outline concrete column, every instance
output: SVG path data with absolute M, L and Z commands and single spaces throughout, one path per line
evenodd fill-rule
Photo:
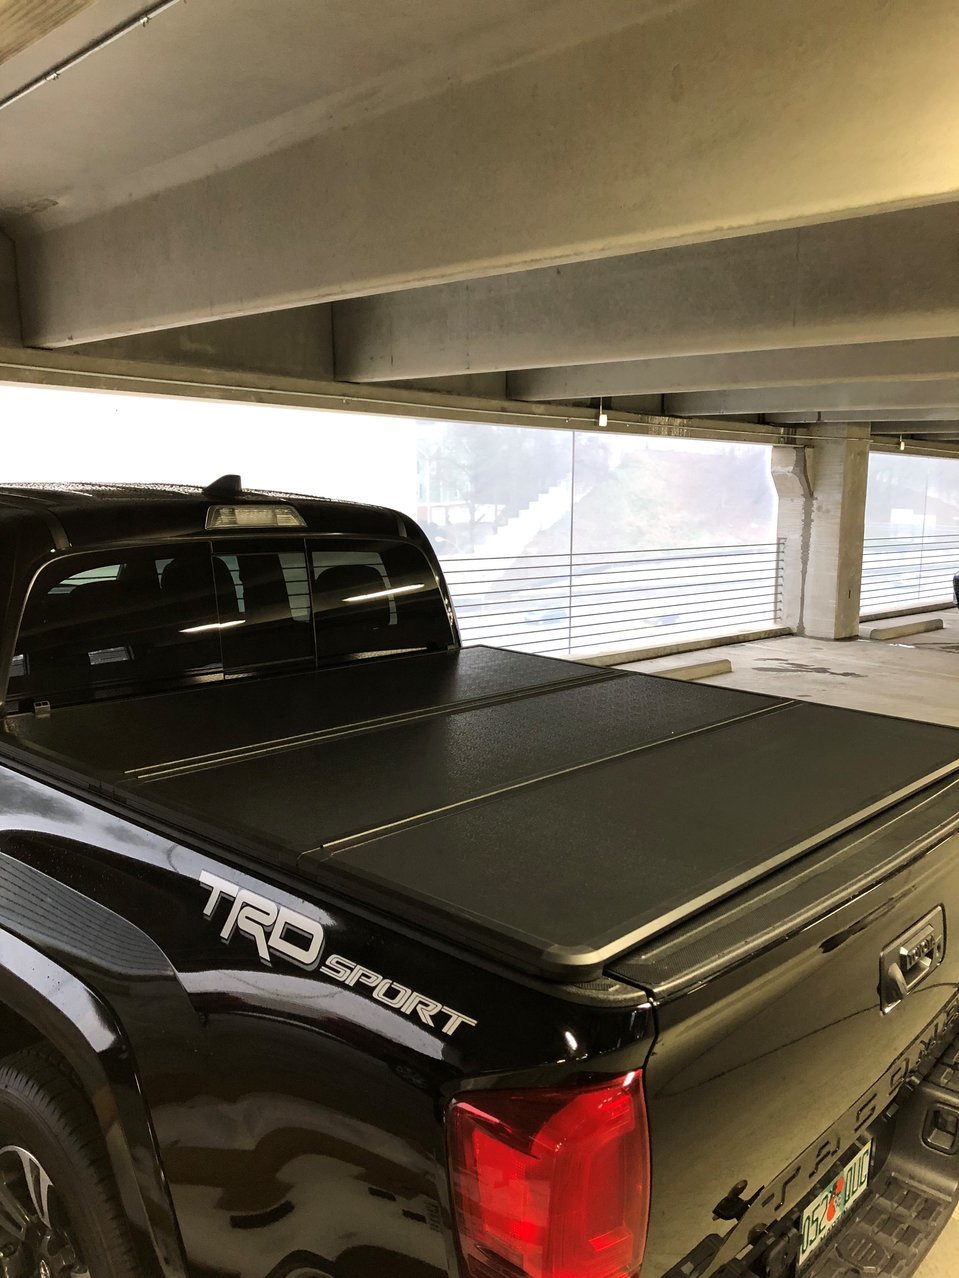
M 774 447 L 771 469 L 780 499 L 778 536 L 785 542 L 783 569 L 783 621 L 799 634 L 828 639 L 845 639 L 858 637 L 869 440 L 869 423 L 830 424 L 822 439 L 804 448 Z
M 0 345 L 21 346 L 16 264 L 13 244 L 0 230 Z
M 783 547 L 781 617 L 783 623 L 797 633 L 802 633 L 803 615 L 803 597 L 809 546 L 809 534 L 812 506 L 812 476 L 814 457 L 812 448 L 785 446 L 773 446 L 771 460 L 771 471 L 778 497 L 777 536 Z
M 803 633 L 815 637 L 841 639 L 858 637 L 870 428 L 868 423 L 850 423 L 827 426 L 828 437 L 815 444 L 815 474 L 803 610 Z

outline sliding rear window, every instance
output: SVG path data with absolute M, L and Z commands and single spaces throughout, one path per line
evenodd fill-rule
M 401 542 L 343 541 L 331 539 L 309 543 L 314 595 L 314 612 L 318 659 L 323 662 L 448 646 L 453 639 L 445 605 L 430 564 L 415 546 Z
M 310 582 L 302 538 L 289 541 L 213 543 L 212 552 L 220 621 L 219 634 L 224 672 L 232 673 L 300 664 L 314 664 L 314 650 Z
M 77 555 L 51 565 L 40 574 L 29 597 L 7 688 L 12 703 L 43 700 L 64 703 L 281 669 L 293 669 L 450 645 L 452 636 L 444 603 L 428 561 L 416 548 L 403 542 L 262 537 Z

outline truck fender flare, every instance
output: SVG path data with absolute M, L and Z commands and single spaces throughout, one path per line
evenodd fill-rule
M 78 1079 L 91 1105 L 102 1133 L 121 1204 L 137 1248 L 143 1272 L 153 1278 L 187 1278 L 187 1270 L 174 1209 L 160 1159 L 152 1124 L 143 1098 L 131 1048 L 115 1018 L 103 1000 L 78 977 L 39 950 L 0 925 L 0 1018 L 5 1009 L 14 1014 L 63 1057 Z

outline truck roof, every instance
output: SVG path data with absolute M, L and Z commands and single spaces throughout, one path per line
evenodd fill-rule
M 83 482 L 0 484 L 0 504 L 6 498 L 31 500 L 55 512 L 88 507 L 91 503 L 122 501 L 142 502 L 179 500 L 207 505 L 214 499 L 226 499 L 215 492 L 216 485 L 227 479 L 239 478 L 225 476 L 208 486 L 156 483 L 121 483 Z M 353 507 L 363 504 L 312 495 L 275 490 L 240 488 L 230 493 L 230 499 L 250 497 L 287 501 L 331 503 L 341 507 Z
M 232 504 L 275 502 L 294 505 L 305 521 L 307 531 L 355 532 L 360 535 L 416 535 L 420 530 L 396 510 L 346 501 L 284 492 L 231 487 L 223 482 L 239 477 L 226 476 L 207 487 L 167 484 L 111 484 L 81 483 L 0 485 L 0 534 L 9 523 L 32 524 L 52 538 L 56 549 L 86 547 L 120 539 L 127 541 L 204 533 L 207 510 L 213 504 L 228 502 Z M 115 522 L 122 515 L 122 530 Z

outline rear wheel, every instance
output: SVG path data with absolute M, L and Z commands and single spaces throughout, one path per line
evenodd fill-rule
M 115 1191 L 100 1133 L 91 1107 L 67 1068 L 56 1056 L 39 1047 L 22 1052 L 0 1064 L 0 1278 L 137 1278 L 132 1246 Z

